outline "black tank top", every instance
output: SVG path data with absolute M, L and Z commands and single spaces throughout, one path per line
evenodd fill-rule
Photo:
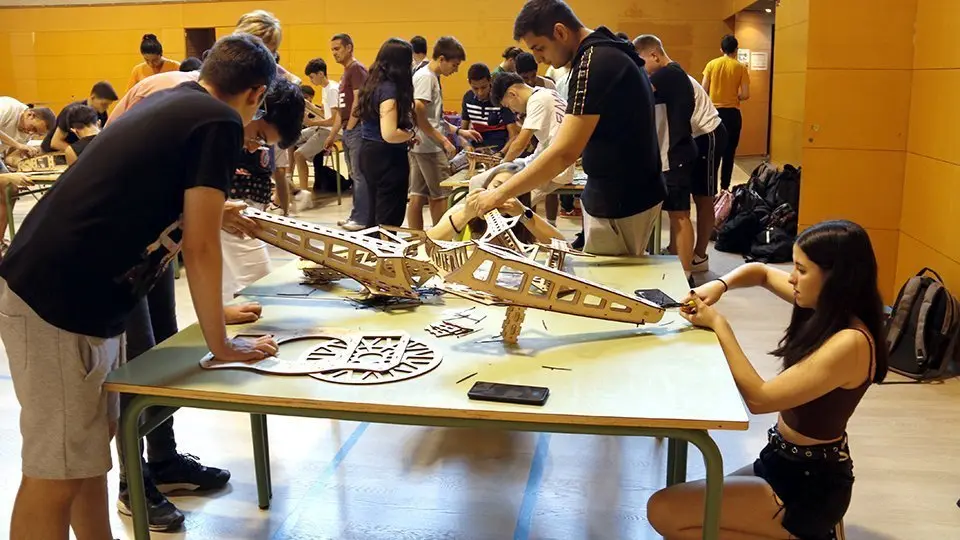
M 781 416 L 786 424 L 795 431 L 807 437 L 824 441 L 839 439 L 844 435 L 848 421 L 871 383 L 874 360 L 874 345 L 871 336 L 860 328 L 853 328 L 866 336 L 870 349 L 870 367 L 865 383 L 853 389 L 837 388 L 818 398 L 799 406 L 781 412 Z

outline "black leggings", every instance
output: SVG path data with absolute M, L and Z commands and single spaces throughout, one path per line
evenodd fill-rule
M 739 143 L 742 127 L 742 118 L 741 111 L 737 108 L 717 108 L 718 112 L 723 124 L 726 128 L 727 136 L 727 142 L 725 150 L 722 155 L 722 159 L 720 179 L 721 189 L 728 190 L 731 183 L 735 157 Z
M 408 159 L 408 146 L 404 144 L 398 145 L 364 139 L 360 151 L 359 166 L 368 186 L 368 199 L 374 223 L 362 224 L 368 226 L 381 225 L 402 226 L 405 217 L 409 185 L 410 167 Z
M 128 361 L 132 360 L 178 332 L 176 312 L 174 265 L 170 264 L 145 298 L 141 299 L 127 318 L 125 329 L 127 342 L 126 352 Z M 171 416 L 145 437 L 148 460 L 154 462 L 169 460 L 177 456 L 177 447 L 173 426 L 173 417 Z M 133 396 L 129 394 L 121 394 L 121 409 L 125 408 Z M 121 481 L 125 480 L 125 467 L 123 461 L 123 453 L 119 451 Z M 117 437 L 118 450 L 122 439 Z M 145 419 L 149 419 L 150 415 L 148 410 Z

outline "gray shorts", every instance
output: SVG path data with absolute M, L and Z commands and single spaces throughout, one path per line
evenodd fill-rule
M 330 133 L 330 129 L 323 127 L 315 127 L 313 128 L 307 128 L 303 133 L 311 129 L 310 137 L 302 138 L 303 142 L 298 142 L 297 154 L 305 158 L 308 162 L 312 162 L 316 155 L 320 154 L 324 150 L 324 145 Z
M 409 194 L 417 195 L 431 199 L 443 199 L 449 195 L 449 189 L 441 187 L 440 183 L 451 176 L 449 162 L 446 153 L 442 152 L 422 153 L 409 152 L 410 174 L 410 183 Z
M 20 424 L 22 439 L 22 472 L 27 477 L 57 480 L 92 478 L 106 474 L 112 467 L 109 430 L 111 422 L 117 422 L 119 415 L 119 394 L 105 392 L 102 387 L 108 373 L 125 362 L 125 345 L 123 336 L 105 339 L 75 334 L 57 328 L 45 322 L 0 279 L 0 333 L 9 361 L 14 390 L 21 407 Z
M 584 208 L 583 215 L 583 225 L 585 233 L 585 242 L 584 251 L 593 255 L 628 256 L 643 256 L 657 222 L 661 216 L 662 203 L 637 214 L 618 219 L 597 218 L 589 215 Z

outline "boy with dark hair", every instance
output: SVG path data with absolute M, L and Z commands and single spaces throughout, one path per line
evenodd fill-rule
M 91 90 L 91 94 L 87 99 L 76 102 L 70 105 L 79 104 L 89 106 L 96 110 L 101 128 L 105 127 L 108 121 L 108 107 L 119 99 L 111 84 L 105 80 L 95 84 Z M 78 141 L 77 136 L 71 132 L 66 115 L 62 112 L 57 118 L 55 127 L 48 131 L 41 145 L 44 152 L 64 151 L 70 145 Z
M 312 98 L 307 108 L 310 113 L 304 118 L 302 134 L 295 149 L 291 149 L 292 159 L 298 175 L 300 192 L 295 197 L 298 206 L 301 210 L 309 207 L 312 203 L 312 195 L 309 190 L 309 176 L 308 163 L 313 161 L 316 156 L 322 152 L 335 120 L 335 109 L 338 105 L 339 99 L 339 83 L 329 80 L 327 63 L 321 58 L 314 58 L 308 62 L 305 68 L 305 74 L 312 84 L 321 88 L 322 98 L 322 111 L 312 105 Z
M 359 162 L 360 149 L 362 145 L 362 136 L 359 119 L 355 113 L 360 91 L 368 75 L 367 68 L 354 57 L 354 42 L 348 34 L 336 34 L 331 41 L 331 51 L 336 62 L 345 68 L 338 87 L 338 104 L 333 116 L 333 121 L 323 147 L 328 150 L 334 145 L 342 127 L 343 133 L 342 138 L 348 166 L 350 178 L 353 182 L 353 207 L 348 220 L 339 221 L 338 225 L 349 231 L 357 231 L 371 226 L 374 218 L 369 202 L 367 182 L 360 169 Z
M 538 159 L 498 188 L 480 194 L 475 200 L 481 214 L 497 207 L 510 198 L 545 184 L 575 162 L 582 155 L 587 181 L 582 197 L 586 252 L 604 255 L 642 255 L 657 221 L 665 194 L 654 119 L 653 92 L 640 58 L 631 44 L 619 39 L 603 26 L 594 31 L 585 27 L 567 4 L 560 0 L 529 0 L 515 20 L 514 37 L 523 41 L 539 60 L 557 67 L 571 64 L 570 91 L 565 118 L 553 143 Z
M 496 105 L 491 102 L 490 97 L 492 83 L 489 69 L 484 63 L 472 64 L 468 71 L 468 82 L 471 89 L 464 94 L 462 101 L 462 120 L 461 127 L 468 130 L 473 129 L 481 135 L 482 139 L 477 146 L 493 147 L 494 151 L 499 152 L 510 145 L 520 130 L 516 123 L 517 117 L 510 109 Z M 467 145 L 466 150 L 473 151 L 472 145 Z
M 110 442 L 119 414 L 119 397 L 101 389 L 108 373 L 124 362 L 123 333 L 129 314 L 155 284 L 182 245 L 193 302 L 207 346 L 222 361 L 247 361 L 274 355 L 278 349 L 272 339 L 227 339 L 220 293 L 222 265 L 219 233 L 225 198 L 236 164 L 245 124 L 254 117 L 277 73 L 273 56 L 258 38 L 235 34 L 218 40 L 197 81 L 149 97 L 87 148 L 88 157 L 66 170 L 56 185 L 29 213 L 0 266 L 0 333 L 10 361 L 12 378 L 21 407 L 22 460 L 23 474 L 12 517 L 12 538 L 66 538 L 71 527 L 78 538 L 112 538 L 107 510 L 106 472 L 111 468 Z
M 659 123 L 658 135 L 661 149 L 666 148 L 666 162 L 662 163 L 665 174 L 667 194 L 663 207 L 669 214 L 671 246 L 679 258 L 686 276 L 690 278 L 694 247 L 694 233 L 690 215 L 692 187 L 692 171 L 698 156 L 698 149 L 693 139 L 691 121 L 695 107 L 694 91 L 689 77 L 679 64 L 671 60 L 659 39 L 652 35 L 641 35 L 634 42 L 637 52 L 644 61 L 644 67 L 653 86 L 658 112 L 662 112 L 663 121 Z
M 76 141 L 65 149 L 65 155 L 68 165 L 72 165 L 101 130 L 100 122 L 97 111 L 91 107 L 78 103 L 67 106 L 60 114 L 67 117 L 67 125 L 71 133 L 77 137 Z
M 703 88 L 709 95 L 718 112 L 727 131 L 728 138 L 726 147 L 723 153 L 720 174 L 721 189 L 727 190 L 731 185 L 734 162 L 742 128 L 742 115 L 740 109 L 740 103 L 750 98 L 750 78 L 748 68 L 737 60 L 739 44 L 735 36 L 726 34 L 721 41 L 721 48 L 723 55 L 710 61 L 704 69 L 702 83 Z
M 454 127 L 443 118 L 443 100 L 440 77 L 447 77 L 457 72 L 466 55 L 462 46 L 454 37 L 444 36 L 435 43 L 431 62 L 413 75 L 414 96 L 418 143 L 414 145 L 409 154 L 410 168 L 410 195 L 407 211 L 407 227 L 423 230 L 423 207 L 429 205 L 432 221 L 435 225 L 447 211 L 447 193 L 439 184 L 450 176 L 449 158 L 455 156 L 456 148 L 447 137 L 447 133 L 462 136 L 461 144 L 466 147 L 472 142 L 479 142 L 483 138 L 476 131 Z
M 516 57 L 516 71 L 522 78 L 527 85 L 531 87 L 543 87 L 554 90 L 556 89 L 556 84 L 552 81 L 541 76 L 538 73 L 539 66 L 533 54 L 527 52 L 523 52 Z
M 418 35 L 412 38 L 410 42 L 413 50 L 413 67 L 412 71 L 415 72 L 429 63 L 429 59 L 427 58 L 428 44 L 425 37 Z
M 188 72 L 195 71 L 199 70 L 202 66 L 202 61 L 195 57 L 188 57 L 181 62 L 179 67 L 179 71 L 184 72 Z
M 519 47 L 513 46 L 509 46 L 504 51 L 502 55 L 503 60 L 494 70 L 492 74 L 495 76 L 498 74 L 505 72 L 516 72 L 516 68 L 515 61 L 518 55 L 524 52 Z
M 313 103 L 316 97 L 316 93 L 315 89 L 311 86 L 307 85 L 301 85 L 300 88 L 305 100 L 308 102 Z M 307 114 L 312 114 L 311 112 Z

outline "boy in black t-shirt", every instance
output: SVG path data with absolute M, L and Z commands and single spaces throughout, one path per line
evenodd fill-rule
M 68 146 L 76 142 L 78 138 L 71 130 L 68 120 L 67 111 L 76 105 L 83 105 L 93 108 L 96 112 L 100 128 L 106 127 L 108 119 L 108 107 L 119 99 L 110 82 L 102 81 L 97 83 L 92 87 L 90 96 L 84 100 L 73 103 L 64 108 L 57 117 L 56 127 L 50 129 L 41 144 L 41 148 L 45 152 L 65 151 Z
M 694 247 L 694 231 L 690 216 L 693 169 L 698 156 L 698 148 L 693 138 L 691 121 L 695 107 L 695 96 L 690 78 L 680 65 L 670 59 L 658 37 L 650 35 L 642 35 L 634 42 L 637 52 L 645 62 L 644 67 L 648 74 L 655 91 L 656 107 L 662 110 L 665 119 L 658 134 L 662 146 L 667 147 L 667 161 L 664 165 L 667 190 L 667 197 L 663 206 L 668 213 L 670 224 L 671 245 L 680 260 L 687 278 L 690 278 Z
M 212 353 L 223 360 L 248 361 L 275 354 L 277 345 L 268 338 L 253 341 L 227 338 L 220 294 L 222 262 L 219 238 L 222 212 L 243 137 L 243 125 L 254 117 L 277 70 L 272 55 L 259 39 L 248 35 L 230 35 L 216 42 L 198 80 L 150 96 L 99 136 L 87 149 L 88 157 L 69 168 L 25 220 L 0 266 L 0 333 L 10 361 L 11 373 L 21 407 L 23 476 L 11 523 L 11 537 L 65 538 L 71 526 L 79 538 L 110 538 L 105 474 L 111 467 L 109 442 L 116 428 L 118 398 L 101 390 L 107 374 L 123 362 L 123 329 L 128 314 L 155 282 L 182 246 L 193 300 L 202 332 Z
M 652 89 L 640 58 L 631 44 L 619 39 L 603 26 L 594 31 L 584 27 L 567 4 L 559 0 L 531 0 L 525 4 L 515 22 L 514 38 L 524 41 L 539 62 L 547 62 L 557 68 L 571 64 L 567 113 L 554 141 L 537 160 L 505 183 L 474 198 L 480 215 L 501 205 L 507 200 L 546 183 L 574 163 L 581 154 L 588 179 L 582 195 L 585 235 L 585 252 L 604 255 L 642 255 L 659 216 L 665 193 L 655 127 Z
M 65 155 L 68 165 L 72 165 L 99 133 L 101 129 L 100 119 L 96 110 L 79 102 L 68 106 L 61 112 L 61 116 L 66 117 L 66 125 L 70 132 L 76 139 L 65 149 Z

